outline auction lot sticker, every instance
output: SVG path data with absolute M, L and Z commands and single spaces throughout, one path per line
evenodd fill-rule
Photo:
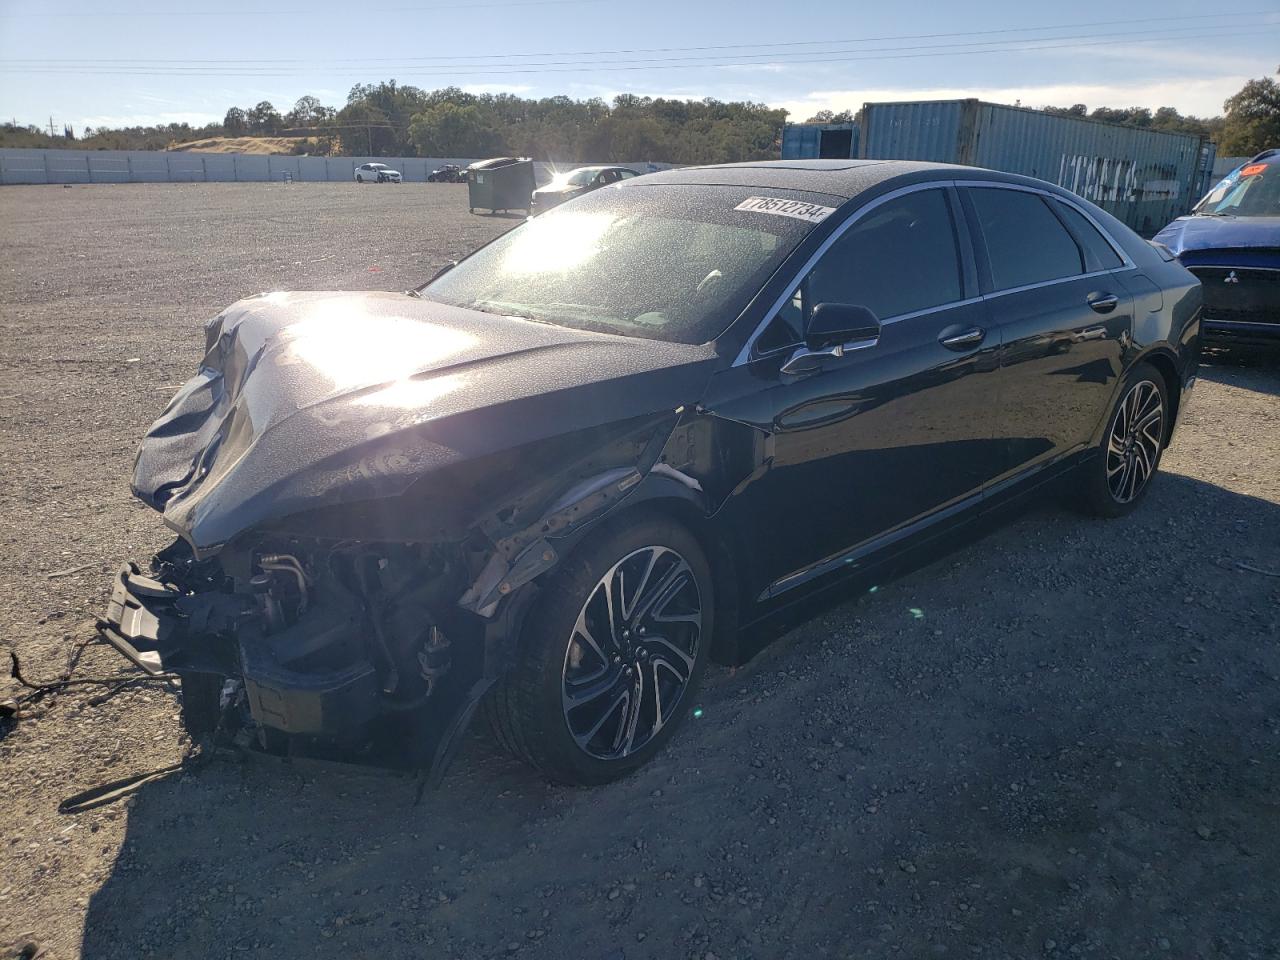
M 834 208 L 798 201 L 767 197 L 752 196 L 738 204 L 734 209 L 742 211 L 765 213 L 795 218 L 814 223 L 820 222 L 834 212 Z

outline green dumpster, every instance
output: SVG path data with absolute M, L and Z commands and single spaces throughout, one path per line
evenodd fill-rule
M 532 194 L 536 186 L 532 159 L 502 157 L 472 163 L 467 169 L 467 180 L 469 188 L 469 203 L 472 214 L 478 208 L 494 212 L 516 210 L 531 212 Z

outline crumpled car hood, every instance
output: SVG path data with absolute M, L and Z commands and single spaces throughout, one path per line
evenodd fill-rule
M 1280 217 L 1241 217 L 1187 216 L 1176 219 L 1159 232 L 1154 239 L 1168 246 L 1175 255 L 1202 250 L 1220 249 L 1273 248 L 1280 247 Z
M 205 360 L 146 434 L 138 453 L 132 485 L 135 495 L 164 514 L 165 521 L 203 554 L 261 523 L 320 506 L 395 496 L 420 476 L 447 465 L 581 429 L 665 410 L 699 399 L 716 358 L 710 348 L 585 332 L 456 308 L 396 293 L 272 293 L 238 302 L 207 325 Z

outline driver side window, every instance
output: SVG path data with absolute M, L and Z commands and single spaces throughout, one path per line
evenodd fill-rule
M 801 343 L 812 307 L 823 302 L 854 304 L 868 307 L 882 320 L 942 305 L 963 299 L 962 270 L 953 217 L 944 191 L 940 187 L 911 192 L 877 206 L 860 217 L 818 261 L 757 340 L 756 353 L 766 353 Z
M 953 220 L 946 196 L 942 189 L 926 189 L 909 193 L 881 204 L 862 216 L 832 247 L 815 266 L 808 279 L 811 304 L 830 302 L 854 304 L 869 307 L 881 321 L 963 299 L 961 265 Z

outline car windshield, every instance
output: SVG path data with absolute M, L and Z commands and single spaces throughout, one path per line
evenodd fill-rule
M 596 168 L 582 168 L 573 171 L 567 174 L 563 174 L 557 179 L 560 184 L 572 186 L 584 186 L 589 184 L 599 172 Z
M 774 190 L 763 200 L 746 188 L 675 185 L 598 190 L 516 227 L 418 291 L 424 298 L 491 313 L 518 316 L 568 327 L 684 343 L 702 343 L 714 339 L 731 323 L 813 225 L 831 212 L 833 200 L 823 195 Z
M 1280 216 L 1280 164 L 1247 164 L 1238 173 L 1223 180 L 1198 205 L 1195 212 L 1202 215 L 1253 217 L 1269 217 Z

